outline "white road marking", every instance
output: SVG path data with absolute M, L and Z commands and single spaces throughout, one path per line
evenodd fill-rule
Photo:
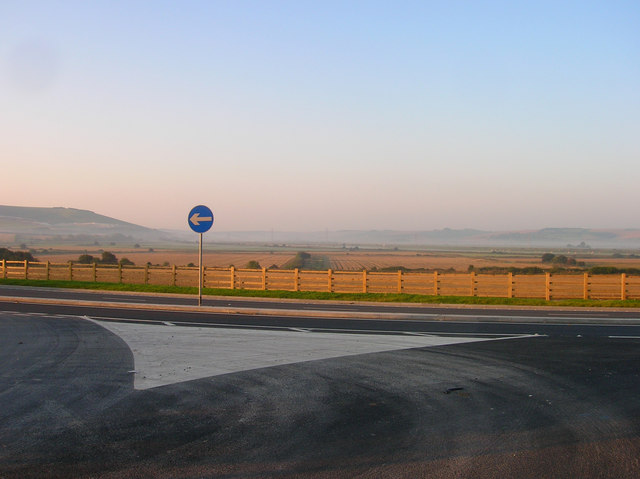
M 408 335 L 402 333 L 388 334 L 369 334 L 360 331 L 347 334 L 333 332 L 285 329 L 281 330 L 248 328 L 167 326 L 157 327 L 161 322 L 156 323 L 103 321 L 93 318 L 94 322 L 121 337 L 133 352 L 135 364 L 134 386 L 139 390 L 219 375 L 286 364 L 371 353 L 481 341 L 503 339 L 492 337 Z
M 286 331 L 300 331 L 318 333 L 340 333 L 351 334 L 355 333 L 377 335 L 396 335 L 413 334 L 421 336 L 432 336 L 436 337 L 451 336 L 486 338 L 501 337 L 509 338 L 512 337 L 528 337 L 531 335 L 525 334 L 495 333 L 465 332 L 463 333 L 455 332 L 427 331 L 417 332 L 404 332 L 396 330 L 368 329 L 332 328 L 297 328 L 286 326 L 262 325 L 251 325 L 220 323 L 188 321 L 183 321 L 173 324 L 177 326 L 237 329 L 258 330 L 273 331 L 277 330 Z M 115 317 L 95 316 L 89 317 L 84 315 L 83 318 L 98 321 L 123 322 L 131 324 L 149 324 L 153 325 L 162 324 L 167 324 L 163 321 L 142 319 L 131 319 Z
M 433 334 L 422 332 L 403 332 L 403 334 L 407 335 L 422 336 L 426 337 L 430 337 L 434 336 Z

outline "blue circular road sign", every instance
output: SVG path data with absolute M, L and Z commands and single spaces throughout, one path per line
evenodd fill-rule
M 189 213 L 188 218 L 188 223 L 190 227 L 194 232 L 199 233 L 204 233 L 208 231 L 212 226 L 214 221 L 214 217 L 212 211 L 206 206 L 202 205 L 198 205 L 193 208 Z

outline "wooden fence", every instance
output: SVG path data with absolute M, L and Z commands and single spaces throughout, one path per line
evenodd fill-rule
M 442 273 L 396 272 L 284 270 L 274 269 L 246 269 L 206 267 L 203 272 L 205 288 L 264 290 L 313 291 L 355 293 L 400 293 L 442 296 L 471 296 L 521 298 L 562 299 L 640 299 L 640 276 L 618 275 L 562 274 L 515 275 L 510 274 Z M 1 260 L 0 265 L 0 277 L 6 279 L 62 280 L 181 286 L 198 286 L 198 267 L 134 266 L 16 261 Z

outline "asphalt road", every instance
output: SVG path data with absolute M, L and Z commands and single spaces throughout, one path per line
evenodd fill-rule
M 465 319 L 448 320 L 452 316 L 439 316 L 435 319 L 361 319 L 357 313 L 346 318 L 331 318 L 331 312 L 324 316 L 287 315 L 251 313 L 237 313 L 219 312 L 215 310 L 199 311 L 192 309 L 173 311 L 165 310 L 160 306 L 149 309 L 128 308 L 125 304 L 114 308 L 103 304 L 98 305 L 48 304 L 0 301 L 0 309 L 7 311 L 86 316 L 96 319 L 157 323 L 169 322 L 184 326 L 274 329 L 303 329 L 311 331 L 354 333 L 401 334 L 471 335 L 493 337 L 520 335 L 545 335 L 549 336 L 635 338 L 640 337 L 640 323 L 633 321 L 621 324 L 611 319 L 601 319 L 597 321 L 580 322 L 573 312 L 571 316 L 553 316 L 558 322 L 540 322 L 539 310 L 530 311 L 527 318 L 522 310 L 519 317 L 500 316 L 501 321 L 491 321 L 492 317 L 485 316 L 484 311 L 466 311 Z
M 225 478 L 270 477 L 286 478 L 385 477 L 640 477 L 640 329 L 636 324 L 580 324 L 539 322 L 539 310 L 529 314 L 537 320 L 529 322 L 522 316 L 511 322 L 456 321 L 311 318 L 289 316 L 118 308 L 0 302 L 0 477 L 84 477 L 220 477 Z M 167 323 L 185 328 L 213 328 L 279 331 L 302 330 L 309 333 L 460 336 L 493 339 L 486 341 L 378 352 L 264 367 L 140 390 L 134 388 L 135 357 L 129 345 L 120 337 L 88 318 L 161 327 Z M 539 335 L 513 338 L 517 334 Z
M 435 317 L 444 317 L 469 316 L 487 319 L 530 317 L 557 319 L 577 318 L 618 320 L 622 321 L 633 320 L 640 322 L 640 311 L 632 309 L 625 310 L 604 308 L 580 309 L 576 310 L 567 308 L 483 307 L 449 305 L 445 306 L 413 304 L 336 302 L 332 301 L 309 301 L 279 300 L 264 298 L 214 297 L 203 296 L 202 305 L 212 307 L 242 309 L 309 311 L 343 312 L 414 314 Z M 0 285 L 0 297 L 13 298 L 32 298 L 119 303 L 195 306 L 198 300 L 195 296 L 181 295 L 156 295 L 137 293 L 122 293 L 118 292 L 74 290 L 55 288 L 37 288 L 20 286 Z

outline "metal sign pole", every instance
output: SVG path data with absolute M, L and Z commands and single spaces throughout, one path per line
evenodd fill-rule
M 202 302 L 202 294 L 203 272 L 202 257 L 203 237 L 203 233 L 200 233 L 199 250 L 199 287 L 198 302 L 198 306 L 201 306 Z
M 189 226 L 192 230 L 200 235 L 199 242 L 199 264 L 198 271 L 199 275 L 198 288 L 198 306 L 202 306 L 202 291 L 204 280 L 204 271 L 202 258 L 203 242 L 203 234 L 210 229 L 214 221 L 214 217 L 212 211 L 207 207 L 203 205 L 198 205 L 191 209 L 188 216 L 188 222 Z

